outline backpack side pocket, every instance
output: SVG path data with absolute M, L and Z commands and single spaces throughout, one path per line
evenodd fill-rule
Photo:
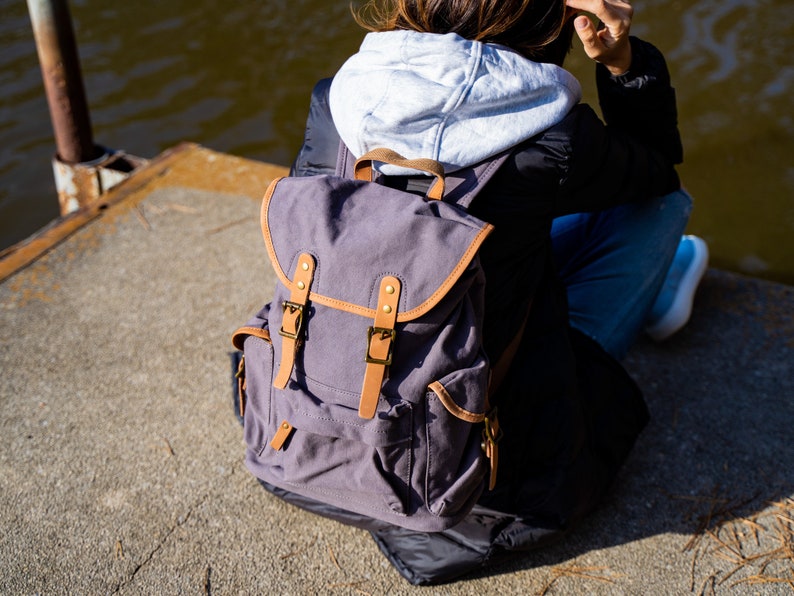
M 426 396 L 427 477 L 426 486 L 426 502 L 428 510 L 434 515 L 441 517 L 450 517 L 466 511 L 479 496 L 484 486 L 484 478 L 488 468 L 486 455 L 481 446 L 482 424 L 485 418 L 485 403 L 481 404 L 478 412 L 465 409 L 457 404 L 464 403 L 465 396 L 485 392 L 480 389 L 487 381 L 488 362 L 481 358 L 472 367 L 456 371 L 429 386 Z
M 271 424 L 271 406 L 273 387 L 273 370 L 274 354 L 272 344 L 264 338 L 249 336 L 244 341 L 246 397 L 246 406 L 244 418 L 244 438 L 249 449 L 258 454 L 262 452 L 268 442 L 268 428 Z

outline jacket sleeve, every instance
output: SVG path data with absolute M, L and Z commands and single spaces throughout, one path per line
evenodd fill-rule
M 633 62 L 630 72 L 620 76 L 613 76 L 599 64 L 596 74 L 604 124 L 589 106 L 582 104 L 576 107 L 561 123 L 544 133 L 537 142 L 546 160 L 558 164 L 560 181 L 554 215 L 603 209 L 624 203 L 666 194 L 680 188 L 680 181 L 673 165 L 682 161 L 681 138 L 678 130 L 675 95 L 663 56 L 654 46 L 632 37 Z
M 331 174 L 335 173 L 340 140 L 332 119 L 328 102 L 328 96 L 332 79 L 328 78 L 319 81 L 315 86 L 312 92 L 310 107 L 302 146 L 291 167 L 290 176 L 305 176 L 321 174 Z
M 625 75 L 613 76 L 600 64 L 596 66 L 596 78 L 599 95 L 599 101 L 604 119 L 609 127 L 629 133 L 637 140 L 659 152 L 674 165 L 683 161 L 683 150 L 677 123 L 677 111 L 675 93 L 664 57 L 660 51 L 648 42 L 632 37 L 632 66 Z

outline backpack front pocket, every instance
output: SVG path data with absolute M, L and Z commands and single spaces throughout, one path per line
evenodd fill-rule
M 354 503 L 361 507 L 382 509 L 392 513 L 405 514 L 410 502 L 410 480 L 412 452 L 412 406 L 406 402 L 396 399 L 371 419 L 361 419 L 356 409 L 333 403 L 337 397 L 329 388 L 307 381 L 309 386 L 293 392 L 294 381 L 284 390 L 271 390 L 267 439 L 264 445 L 249 462 L 263 479 L 283 488 L 324 500 L 334 501 L 338 506 L 351 508 Z

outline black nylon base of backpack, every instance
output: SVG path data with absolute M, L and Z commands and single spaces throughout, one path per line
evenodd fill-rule
M 293 505 L 315 514 L 368 531 L 386 558 L 407 581 L 415 585 L 433 585 L 448 582 L 506 559 L 513 555 L 542 547 L 563 537 L 565 529 L 536 527 L 530 520 L 477 505 L 461 523 L 451 529 L 436 533 L 416 532 L 388 524 L 283 490 L 260 480 L 260 484 L 270 493 Z

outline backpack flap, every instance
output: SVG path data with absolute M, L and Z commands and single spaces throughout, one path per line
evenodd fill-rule
M 268 255 L 279 281 L 292 291 L 296 287 L 290 275 L 300 254 L 310 253 L 316 262 L 316 270 L 309 297 L 311 302 L 345 310 L 370 318 L 375 317 L 380 279 L 389 274 L 399 278 L 403 284 L 397 322 L 413 320 L 425 314 L 438 303 L 467 269 L 492 227 L 452 205 L 423 198 L 373 183 L 330 176 L 317 176 L 309 178 L 281 178 L 271 184 L 263 201 L 261 215 L 262 230 Z

